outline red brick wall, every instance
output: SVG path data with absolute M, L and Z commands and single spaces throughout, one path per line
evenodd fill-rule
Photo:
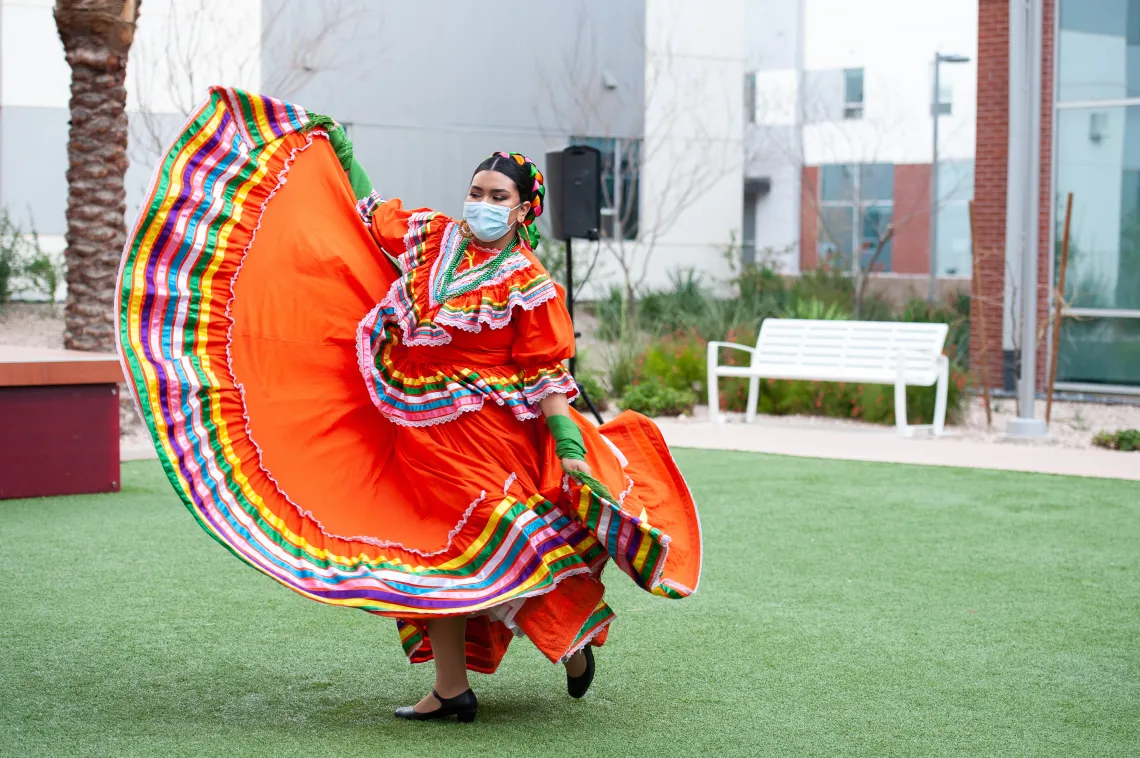
M 892 272 L 900 274 L 929 274 L 931 164 L 906 164 L 894 166 L 894 214 L 895 234 L 893 239 Z
M 981 301 L 974 299 L 971 316 L 971 360 L 977 380 L 981 380 L 982 350 L 981 328 L 984 321 L 986 334 L 985 355 L 992 386 L 1002 386 L 1002 337 L 1005 260 L 1006 189 L 1008 149 L 1009 63 L 1009 0 L 980 0 L 979 7 L 977 134 L 975 190 L 976 255 L 975 280 L 980 289 Z M 1042 124 L 1040 155 L 1039 281 L 1038 314 L 1039 327 L 1045 323 L 1048 298 L 1050 212 L 1052 204 L 1051 192 L 1054 34 L 1054 1 L 1045 0 L 1043 53 Z M 1045 368 L 1045 351 L 1043 343 L 1036 352 L 1038 384 L 1043 383 Z
M 816 267 L 818 255 L 818 225 L 819 167 L 803 167 L 801 198 L 800 264 L 802 272 Z

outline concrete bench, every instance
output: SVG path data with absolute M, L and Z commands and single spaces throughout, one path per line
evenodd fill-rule
M 0 345 L 0 499 L 119 491 L 120 487 L 119 413 L 119 383 L 124 379 L 117 355 Z
M 950 362 L 942 353 L 948 331 L 947 324 L 783 319 L 769 318 L 763 321 L 756 347 L 715 341 L 708 345 L 708 389 L 710 418 L 715 422 L 724 420 L 719 411 L 718 380 L 723 377 L 748 378 L 749 382 L 746 420 L 750 423 L 755 419 L 761 378 L 772 379 L 884 384 L 894 384 L 896 425 L 900 435 L 909 436 L 919 429 L 932 429 L 935 435 L 944 434 Z M 908 425 L 906 411 L 906 389 L 908 385 L 929 387 L 937 384 L 935 415 L 931 426 Z M 725 366 L 719 364 L 719 352 L 722 347 L 750 353 L 749 365 Z

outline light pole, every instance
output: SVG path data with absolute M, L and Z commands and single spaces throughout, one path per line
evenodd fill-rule
M 1014 288 L 1015 305 L 1021 312 L 1013 318 L 1018 332 L 1015 343 L 1018 353 L 1017 417 L 1008 421 L 1007 434 L 1013 437 L 1042 437 L 1048 433 L 1046 422 L 1035 415 L 1037 335 L 1038 273 L 1040 202 L 1040 142 L 1042 121 L 1041 102 L 1043 78 L 1043 26 L 1044 6 L 1042 0 L 1010 3 L 1010 83 L 1009 132 L 1010 172 L 1007 178 L 1007 221 L 1006 261 L 1017 261 L 1020 272 L 1020 284 Z
M 933 151 L 930 208 L 930 224 L 929 287 L 928 301 L 933 303 L 936 299 L 938 225 L 939 187 L 938 177 L 939 159 L 939 118 L 942 113 L 942 105 L 940 95 L 940 64 L 945 63 L 967 63 L 971 60 L 965 56 L 936 52 L 933 67 L 933 88 L 931 102 L 931 112 L 933 127 Z

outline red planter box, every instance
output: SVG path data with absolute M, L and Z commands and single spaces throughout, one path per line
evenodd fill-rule
M 0 499 L 119 491 L 120 487 L 119 416 L 119 387 L 121 372 L 115 356 L 0 346 Z

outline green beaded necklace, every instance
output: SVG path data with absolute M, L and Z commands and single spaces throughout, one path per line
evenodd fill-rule
M 437 302 L 443 303 L 466 294 L 484 285 L 498 270 L 501 265 L 518 249 L 519 243 L 517 235 L 509 244 L 492 259 L 468 271 L 464 275 L 470 275 L 472 271 L 478 271 L 477 275 L 469 282 L 452 290 L 452 285 L 456 277 L 456 270 L 463 259 L 470 243 L 470 238 L 463 238 L 445 269 L 441 273 L 435 284 L 435 298 Z

